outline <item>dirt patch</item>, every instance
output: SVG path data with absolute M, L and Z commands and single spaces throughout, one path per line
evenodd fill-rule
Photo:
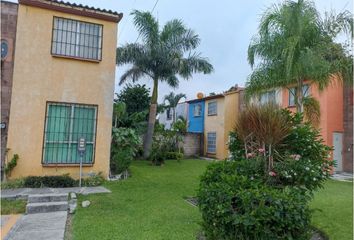
M 69 214 L 68 213 L 67 218 L 65 229 L 64 240 L 72 240 L 73 238 L 72 224 L 74 216 L 73 214 Z

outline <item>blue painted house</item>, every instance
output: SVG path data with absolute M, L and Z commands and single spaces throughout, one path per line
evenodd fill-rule
M 205 103 L 204 99 L 196 99 L 194 100 L 188 101 L 189 106 L 188 109 L 188 132 L 195 133 L 203 133 L 204 129 L 204 115 Z

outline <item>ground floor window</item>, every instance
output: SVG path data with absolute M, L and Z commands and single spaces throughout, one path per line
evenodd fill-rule
M 207 133 L 207 152 L 210 153 L 216 153 L 216 132 L 211 132 Z
M 78 140 L 83 137 L 86 141 L 86 152 L 83 158 L 83 163 L 88 164 L 93 163 L 94 155 L 96 133 L 97 113 L 97 106 L 93 105 L 48 102 L 46 112 L 44 137 L 43 152 L 43 164 L 77 164 L 81 161 L 77 149 Z

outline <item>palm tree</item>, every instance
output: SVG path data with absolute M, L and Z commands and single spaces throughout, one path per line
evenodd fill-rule
M 179 82 L 178 76 L 185 79 L 191 78 L 193 73 L 200 72 L 206 74 L 213 72 L 213 68 L 206 58 L 201 57 L 200 53 L 193 52 L 200 43 L 200 38 L 193 30 L 186 28 L 182 21 L 176 19 L 168 21 L 160 31 L 158 21 L 148 12 L 141 12 L 136 10 L 131 13 L 134 15 L 134 23 L 144 43 L 129 43 L 117 48 L 117 57 L 116 61 L 117 65 L 132 64 L 132 67 L 123 74 L 120 79 L 120 85 L 129 80 L 136 81 L 144 77 L 152 79 L 153 83 L 153 88 L 149 113 L 148 129 L 145 136 L 144 147 L 144 158 L 149 156 L 151 148 L 157 109 L 158 89 L 159 82 L 165 82 L 170 86 L 176 88 Z
M 172 110 L 172 123 L 175 123 L 176 117 L 176 108 L 179 102 L 182 98 L 186 98 L 186 95 L 181 93 L 176 95 L 175 96 L 174 92 L 170 92 L 169 94 L 164 97 L 164 102 L 168 101 L 168 105 L 166 106 Z
M 342 31 L 348 33 L 353 34 L 353 16 L 347 11 L 336 15 L 332 13 L 322 20 L 312 1 L 298 0 L 297 2 L 291 1 L 285 1 L 284 3 L 270 7 L 263 15 L 259 28 L 259 33 L 252 40 L 248 50 L 248 61 L 254 70 L 250 76 L 246 84 L 246 93 L 248 96 L 262 93 L 263 91 L 280 87 L 289 87 L 289 85 L 296 85 L 295 103 L 299 112 L 303 112 L 303 94 L 302 89 L 305 80 L 311 80 L 311 82 L 317 84 L 321 90 L 328 86 L 332 78 L 337 78 L 343 80 L 352 81 L 353 65 L 352 61 L 348 61 L 348 55 L 343 47 L 339 44 L 334 43 L 334 38 Z

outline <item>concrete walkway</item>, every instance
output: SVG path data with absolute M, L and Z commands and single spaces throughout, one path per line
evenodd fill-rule
M 12 228 L 8 234 L 4 239 L 7 240 L 27 240 L 31 239 L 42 240 L 63 240 L 64 238 L 65 229 L 67 217 L 67 211 L 62 211 L 58 212 L 42 213 L 25 215 L 20 218 Z
M 11 222 L 11 216 L 1 216 L 1 225 L 2 231 L 6 226 L 7 231 L 2 232 L 3 239 L 8 240 L 63 240 L 64 238 L 66 224 L 68 211 L 50 211 L 52 212 L 30 214 L 19 216 L 16 220 Z M 86 195 L 100 193 L 110 193 L 111 191 L 103 187 L 75 187 L 71 188 L 33 188 L 7 189 L 1 190 L 1 198 L 6 199 L 30 199 L 34 196 L 43 195 L 43 197 L 53 194 L 63 194 L 74 193 Z M 33 195 L 29 198 L 27 197 Z
M 334 173 L 331 178 L 335 180 L 342 181 L 347 181 L 352 182 L 354 177 L 353 174 L 354 173 L 348 173 L 342 172 L 340 173 Z
M 28 195 L 39 194 L 47 194 L 54 193 L 58 194 L 65 193 L 69 193 L 73 192 L 75 193 L 84 195 L 100 193 L 111 193 L 111 191 L 101 186 L 97 187 L 87 187 L 57 188 L 29 188 L 9 189 L 5 189 L 1 190 L 1 198 L 6 199 L 27 199 Z

